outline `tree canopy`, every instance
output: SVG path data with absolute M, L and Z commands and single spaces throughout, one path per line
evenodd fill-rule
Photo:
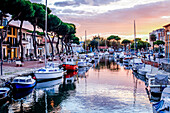
M 164 41 L 158 40 L 154 42 L 154 45 L 158 45 L 159 46 L 160 45 L 164 45 L 166 43 Z
M 150 41 L 156 41 L 156 37 L 157 38 L 155 34 L 151 34 L 150 37 Z
M 20 28 L 21 29 L 24 21 L 28 21 L 32 24 L 34 29 L 34 30 L 30 32 L 33 33 L 32 37 L 33 39 L 34 53 L 36 57 L 36 44 L 37 46 L 36 37 L 36 33 L 39 34 L 44 35 L 44 33 L 37 32 L 36 29 L 38 27 L 45 31 L 45 26 L 46 6 L 43 4 L 36 3 L 32 3 L 28 0 L 1 0 L 2 4 L 0 4 L 0 14 L 1 20 L 3 20 L 3 16 L 1 15 L 8 14 L 12 15 L 12 17 L 8 23 L 9 24 L 13 20 L 19 20 L 21 21 Z M 50 37 L 49 39 L 51 43 L 52 46 L 53 44 L 54 39 L 57 35 L 58 39 L 58 40 L 56 48 L 59 49 L 57 48 L 60 38 L 62 43 L 62 46 L 64 41 L 66 45 L 64 46 L 70 46 L 70 45 L 72 39 L 74 44 L 75 43 L 79 44 L 79 38 L 75 36 L 76 30 L 76 26 L 72 23 L 66 23 L 64 22 L 54 14 L 50 14 L 51 12 L 51 10 L 48 6 L 47 8 L 47 28 L 47 32 L 50 32 L 49 34 L 47 33 L 47 35 L 52 34 L 54 34 L 53 39 L 53 40 L 50 40 Z M 20 34 L 20 44 L 22 47 L 22 37 Z M 67 49 L 67 47 L 64 48 Z M 8 31 L 7 29 L 6 31 Z M 68 42 L 69 44 L 67 44 Z M 21 30 L 20 31 L 21 33 Z
M 126 44 L 124 45 L 131 43 L 131 41 L 127 39 L 124 39 L 122 42 L 122 44 Z
M 143 49 L 141 48 L 146 49 L 148 47 L 150 47 L 150 44 L 147 42 L 140 40 L 139 39 L 136 43 L 136 47 L 138 47 L 135 49 Z M 134 48 L 134 41 L 131 45 L 131 48 Z

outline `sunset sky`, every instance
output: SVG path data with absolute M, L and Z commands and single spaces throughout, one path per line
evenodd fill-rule
M 170 23 L 170 0 L 48 0 L 48 7 L 52 8 L 52 13 L 56 15 L 65 22 L 71 22 L 75 24 L 77 28 L 77 33 L 75 34 L 79 37 L 83 37 L 84 39 L 85 29 L 87 32 L 88 38 L 98 34 L 104 37 L 107 37 L 113 34 L 113 35 L 117 35 L 124 39 L 125 38 L 127 38 L 132 39 L 134 35 L 133 34 L 134 30 L 133 25 L 134 20 L 136 20 L 137 36 L 138 37 L 145 39 L 149 37 L 149 32 L 158 28 L 163 28 L 161 27 L 169 23 Z M 31 0 L 32 2 L 41 3 L 45 4 L 45 0 Z

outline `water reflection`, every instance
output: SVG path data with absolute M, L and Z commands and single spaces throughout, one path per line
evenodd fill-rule
M 108 69 L 112 71 L 118 71 L 120 68 L 119 64 L 115 62 L 113 61 L 115 60 L 104 59 L 104 58 L 100 60 L 100 63 L 97 63 L 95 67 L 95 70 L 106 69 Z
M 15 112 L 18 113 L 24 112 L 27 113 L 44 113 L 48 112 L 51 113 L 62 112 L 66 113 L 70 112 L 77 113 L 85 113 L 89 112 L 96 113 L 118 113 L 122 112 L 133 113 L 148 113 L 152 112 L 152 107 L 148 98 L 145 88 L 145 84 L 144 80 L 137 75 L 133 74 L 131 70 L 126 70 L 121 66 L 117 63 L 113 61 L 105 59 L 101 59 L 100 63 L 96 60 L 93 68 L 79 68 L 78 72 L 69 72 L 65 75 L 63 79 L 59 79 L 55 80 L 38 83 L 35 88 L 26 95 L 23 97 L 18 96 L 15 101 L 13 101 L 9 104 L 3 107 L 0 112 L 6 113 L 7 111 L 11 113 Z M 18 100 L 17 98 L 24 98 Z

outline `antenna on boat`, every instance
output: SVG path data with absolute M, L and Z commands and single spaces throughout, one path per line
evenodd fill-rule
M 46 9 L 45 22 L 45 68 L 46 66 L 46 62 L 47 50 L 47 46 L 46 48 L 47 42 L 47 0 L 46 1 Z
M 85 31 L 85 55 L 86 53 L 86 29 Z
M 134 22 L 134 53 L 137 53 L 135 52 L 136 40 L 136 30 L 135 19 Z M 137 49 L 137 48 L 136 47 L 136 49 Z

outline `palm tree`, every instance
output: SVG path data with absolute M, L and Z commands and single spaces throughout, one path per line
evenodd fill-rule
M 126 47 L 128 43 L 129 45 L 130 41 L 131 40 L 125 39 L 122 41 L 122 45 L 123 43 L 125 47 L 125 51 L 126 51 Z
M 121 38 L 117 36 L 116 35 L 115 40 L 117 41 L 118 49 L 119 47 L 118 41 L 122 39 Z

